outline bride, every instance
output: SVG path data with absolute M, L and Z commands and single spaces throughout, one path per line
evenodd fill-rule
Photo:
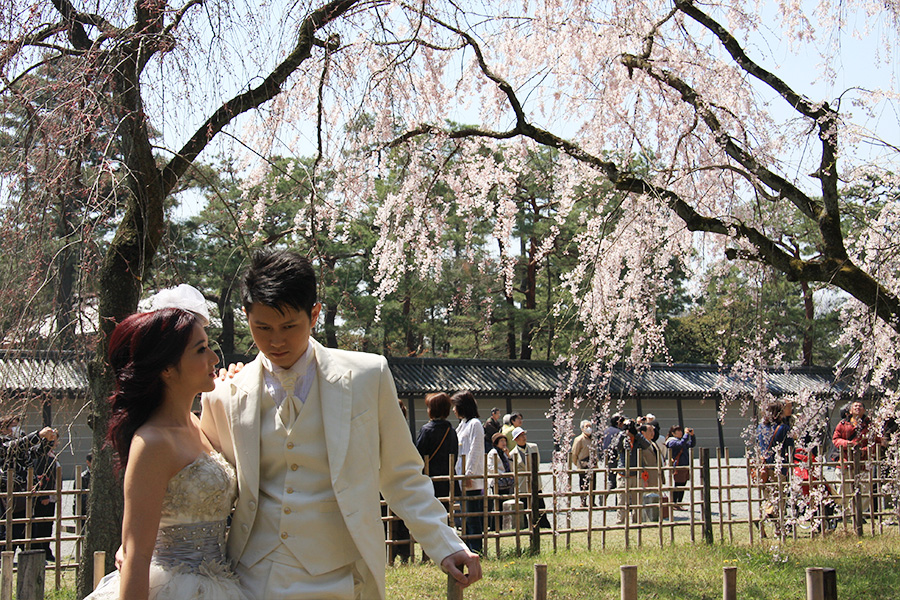
M 111 398 L 111 415 L 107 439 L 118 454 L 118 470 L 124 469 L 124 511 L 120 570 L 106 576 L 88 600 L 246 600 L 224 555 L 226 520 L 236 496 L 236 481 L 233 468 L 215 450 L 200 430 L 198 418 L 190 412 L 197 393 L 214 390 L 216 355 L 209 347 L 207 335 L 197 314 L 176 308 L 164 309 L 132 315 L 116 327 L 110 339 L 109 359 L 116 376 L 116 388 Z

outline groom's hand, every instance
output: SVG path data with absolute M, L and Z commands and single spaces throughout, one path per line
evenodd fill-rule
M 441 563 L 441 569 L 453 577 L 463 588 L 476 582 L 482 578 L 482 573 L 479 555 L 467 550 L 460 550 L 444 558 Z
M 229 364 L 228 368 L 220 368 L 218 375 L 219 380 L 224 381 L 227 379 L 233 378 L 237 373 L 239 373 L 244 366 L 243 362 Z

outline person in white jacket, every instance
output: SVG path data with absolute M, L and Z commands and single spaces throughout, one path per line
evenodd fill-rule
M 484 441 L 484 430 L 479 418 L 476 400 L 470 391 L 459 391 L 451 397 L 454 411 L 460 421 L 456 431 L 459 442 L 459 454 L 456 465 L 456 474 L 464 478 L 462 486 L 466 497 L 464 522 L 465 541 L 471 551 L 481 553 L 483 545 L 484 479 L 484 464 L 485 460 Z
M 202 395 L 201 428 L 210 441 L 237 470 L 239 494 L 227 543 L 227 552 L 247 593 L 258 600 L 385 599 L 385 555 L 379 491 L 431 558 L 465 587 L 482 577 L 479 557 L 467 549 L 448 523 L 445 509 L 436 499 L 400 409 L 391 373 L 383 356 L 325 348 L 310 337 L 322 306 L 316 301 L 315 270 L 306 258 L 294 252 L 265 250 L 256 253 L 243 281 L 242 302 L 259 356 L 233 377 L 219 382 L 214 391 Z

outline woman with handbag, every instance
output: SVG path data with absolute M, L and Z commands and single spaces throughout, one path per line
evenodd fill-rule
M 416 446 L 425 463 L 425 473 L 431 477 L 436 497 L 447 506 L 450 489 L 448 477 L 450 472 L 450 456 L 458 455 L 458 437 L 452 425 L 447 419 L 451 409 L 451 398 L 445 393 L 433 393 L 425 397 L 425 404 L 430 420 L 421 428 L 416 442 Z M 457 484 L 454 495 L 458 496 L 460 492 Z
M 673 502 L 676 509 L 683 510 L 681 504 L 684 494 L 684 488 L 690 479 L 691 472 L 690 463 L 690 449 L 694 447 L 696 443 L 693 428 L 684 429 L 681 425 L 672 425 L 669 430 L 665 444 L 668 450 L 669 462 L 674 468 L 672 472 L 673 494 Z

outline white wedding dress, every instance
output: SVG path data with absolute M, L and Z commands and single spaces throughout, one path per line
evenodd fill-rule
M 180 471 L 169 481 L 163 503 L 161 518 L 149 574 L 150 588 L 149 600 L 249 600 L 242 591 L 238 580 L 225 556 L 225 537 L 227 521 L 236 495 L 237 485 L 234 469 L 220 453 L 200 453 L 195 460 Z M 96 589 L 84 600 L 119 600 L 120 574 L 116 571 L 104 577 Z

